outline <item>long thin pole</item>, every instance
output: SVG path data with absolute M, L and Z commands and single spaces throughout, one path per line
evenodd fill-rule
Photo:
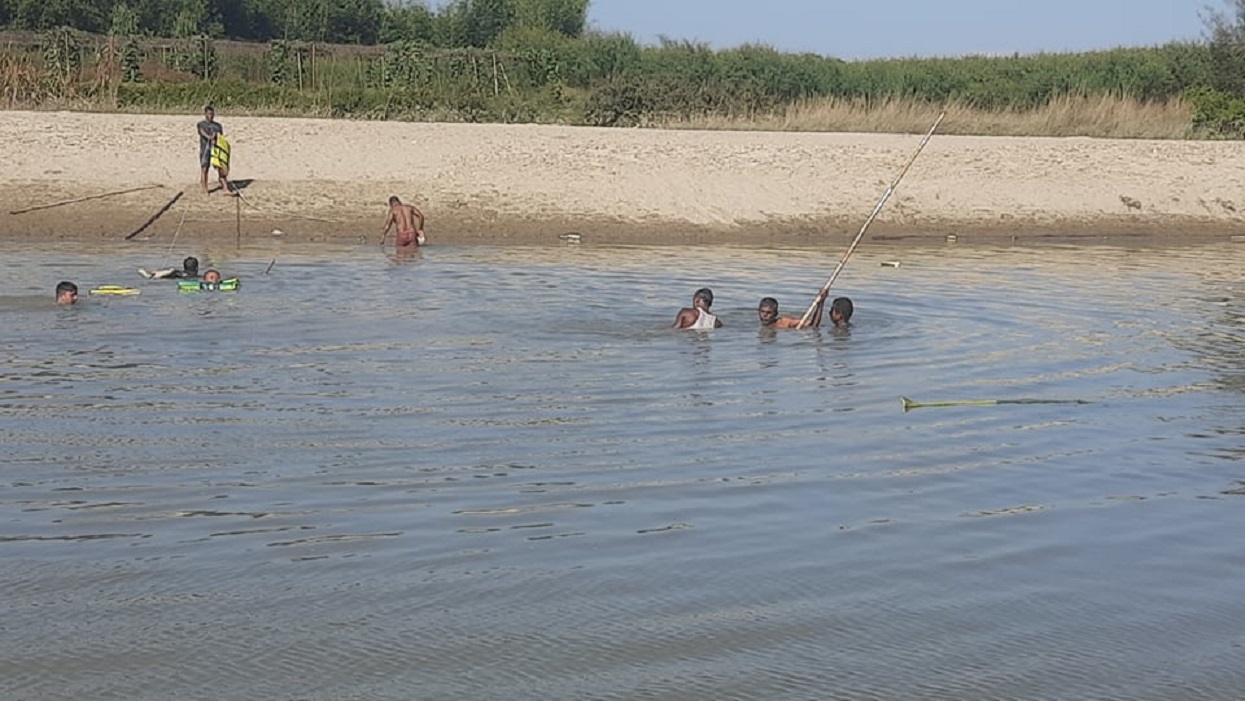
M 285 216 L 324 223 L 335 224 L 340 222 L 334 220 L 316 217 L 283 211 L 262 209 L 253 203 L 245 197 L 241 190 L 237 190 L 238 198 L 252 209 L 259 212 L 271 214 L 273 213 Z
M 959 400 L 928 402 L 918 402 L 906 397 L 901 397 L 904 412 L 919 408 L 970 406 L 984 406 L 1008 404 L 1089 404 L 1088 400 L 1075 399 L 1071 400 L 1041 399 L 992 399 L 970 400 Z
M 145 230 L 170 209 L 184 194 L 184 190 L 179 192 L 160 209 L 139 227 L 124 237 L 125 240 L 131 240 L 136 236 Z
M 174 246 L 182 228 L 186 215 L 186 211 L 184 208 L 177 227 L 171 241 L 167 252 L 166 253 L 166 258 L 171 254 Z
M 10 214 L 14 215 L 39 210 L 57 207 L 102 198 L 146 190 L 161 188 L 165 185 L 150 185 L 113 191 L 75 198 L 42 205 L 33 206 L 22 209 L 10 210 Z
M 815 313 L 819 305 L 823 303 L 824 299 L 832 285 L 868 229 L 881 211 L 884 205 L 924 148 L 946 115 L 942 112 L 901 171 L 880 198 L 873 210 L 842 257 L 828 280 L 803 316 L 797 328 L 803 328 L 807 326 Z

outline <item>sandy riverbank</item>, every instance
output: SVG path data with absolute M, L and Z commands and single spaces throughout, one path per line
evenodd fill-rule
M 633 130 L 535 126 L 393 123 L 271 118 L 232 118 L 225 109 L 218 115 L 234 147 L 233 177 L 247 182 L 240 226 L 245 241 L 262 240 L 279 228 L 288 242 L 377 240 L 389 194 L 396 194 L 426 210 L 430 243 L 483 241 L 527 243 L 556 242 L 559 233 L 580 232 L 585 242 L 638 243 L 800 243 L 850 240 L 921 139 L 919 135 L 823 134 Z M 935 136 L 870 230 L 870 241 L 940 239 L 953 232 L 965 240 L 1053 237 L 1127 237 L 1166 241 L 1213 238 L 1245 233 L 1245 143 L 948 136 Z M 237 225 L 234 199 L 198 189 L 196 115 L 176 116 L 0 111 L 0 136 L 10 164 L 0 178 L 0 239 L 124 240 L 181 191 L 185 194 L 136 239 L 168 240 L 181 224 L 181 241 L 234 240 Z M 10 211 L 147 184 L 160 188 L 19 214 Z

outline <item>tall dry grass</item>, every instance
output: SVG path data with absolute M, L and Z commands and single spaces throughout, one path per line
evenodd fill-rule
M 656 120 L 650 126 L 679 129 L 831 132 L 918 133 L 925 132 L 944 108 L 948 116 L 939 131 L 946 134 L 1017 136 L 1081 136 L 1111 138 L 1180 139 L 1192 137 L 1193 106 L 1178 97 L 1164 102 L 1142 102 L 1132 98 L 1101 95 L 1097 96 L 1067 96 L 1054 99 L 1046 106 L 1029 110 L 1010 109 L 986 110 L 955 102 L 942 106 L 916 100 L 897 98 L 875 101 L 830 98 L 800 101 L 774 113 L 740 117 L 711 116 L 689 119 Z

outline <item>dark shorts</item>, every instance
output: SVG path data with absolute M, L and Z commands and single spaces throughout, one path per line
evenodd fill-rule
M 201 146 L 200 153 L 200 164 L 202 168 L 208 168 L 211 164 L 212 146 L 210 142 L 205 146 Z

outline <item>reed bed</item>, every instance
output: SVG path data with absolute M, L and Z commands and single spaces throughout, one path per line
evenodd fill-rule
M 672 129 L 836 132 L 920 133 L 944 110 L 948 114 L 941 133 L 1008 136 L 1080 136 L 1110 138 L 1183 139 L 1195 137 L 1192 127 L 1193 107 L 1179 96 L 1160 102 L 1143 102 L 1133 98 L 1109 95 L 1061 96 L 1042 106 L 1030 109 L 986 109 L 955 101 L 942 106 L 917 99 L 891 98 L 879 100 L 831 98 L 801 100 L 774 111 L 749 115 L 717 115 L 655 119 L 649 125 Z

